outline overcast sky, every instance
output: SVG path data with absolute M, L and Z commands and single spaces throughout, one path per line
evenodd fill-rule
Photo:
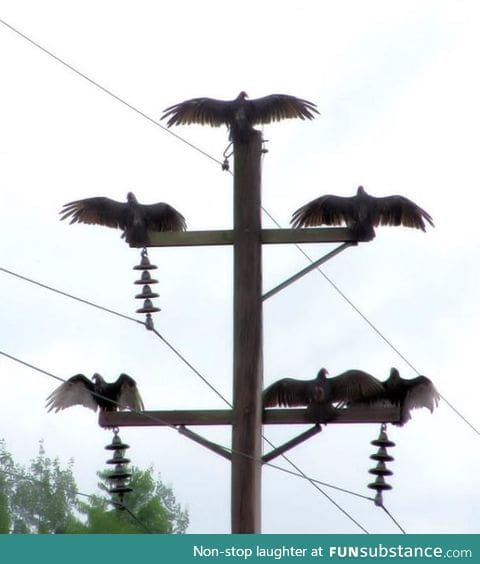
M 432 214 L 436 227 L 423 232 L 401 228 L 379 228 L 375 241 L 349 249 L 324 266 L 324 271 L 416 369 L 432 379 L 440 392 L 476 429 L 480 429 L 478 356 L 480 263 L 478 133 L 480 126 L 478 61 L 480 10 L 473 0 L 430 1 L 244 2 L 57 1 L 3 0 L 0 17 L 156 121 L 165 107 L 192 97 L 232 98 L 245 89 L 252 98 L 282 91 L 317 103 L 321 115 L 313 122 L 289 121 L 264 128 L 269 150 L 263 161 L 263 205 L 285 228 L 295 208 L 324 193 L 352 195 L 360 183 L 373 195 L 403 194 Z M 0 196 L 2 209 L 0 266 L 138 319 L 134 267 L 140 251 L 128 248 L 116 230 L 59 222 L 58 212 L 64 202 L 100 194 L 122 201 L 131 189 L 142 202 L 167 201 L 183 213 L 191 230 L 222 229 L 232 226 L 232 179 L 219 165 L 134 112 L 0 24 Z M 99 372 L 109 381 L 125 371 L 137 380 L 147 409 L 212 409 L 225 407 L 221 400 L 153 334 L 137 324 L 68 299 L 0 272 L 0 350 L 63 378 Z M 479 435 L 443 402 L 435 413 L 419 410 L 404 428 L 387 428 L 394 441 L 392 491 L 385 493 L 385 505 L 409 533 L 479 533 L 480 479 Z M 393 365 L 407 378 L 417 375 L 320 274 L 315 272 L 266 302 L 264 310 L 265 385 L 284 377 L 312 378 L 322 365 L 333 375 L 358 367 L 384 380 Z M 157 271 L 160 313 L 155 316 L 156 329 L 226 397 L 232 398 L 232 258 L 230 248 L 150 249 Z M 45 411 L 44 399 L 57 385 L 54 379 L 0 356 L 0 373 L 4 387 L 0 399 L 1 434 L 17 461 L 27 463 L 43 438 L 48 455 L 66 463 L 71 457 L 80 491 L 95 492 L 97 470 L 104 469 L 111 433 L 98 427 L 96 414 L 79 406 L 54 415 Z M 153 465 L 191 515 L 190 533 L 229 533 L 230 464 L 168 428 L 123 428 L 120 437 L 132 446 L 127 453 L 137 467 Z M 366 495 L 378 425 L 328 426 L 321 433 L 288 454 L 308 476 Z M 355 533 L 361 531 L 306 481 L 265 467 L 263 486 L 263 533 Z M 281 245 L 264 249 L 264 287 L 266 291 L 307 265 L 297 248 Z M 398 533 L 392 521 L 369 501 L 325 490 L 371 533 Z M 227 142 L 227 130 L 193 126 L 174 131 L 220 161 Z M 299 425 L 263 429 L 270 440 L 281 444 L 304 429 Z M 230 428 L 195 429 L 229 447 Z M 305 246 L 315 259 L 330 250 L 329 245 Z M 265 216 L 264 227 L 274 227 Z

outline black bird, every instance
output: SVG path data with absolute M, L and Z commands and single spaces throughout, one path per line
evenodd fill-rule
M 348 404 L 376 397 L 385 391 L 381 382 L 369 374 L 361 370 L 353 369 L 331 378 L 327 378 L 328 371 L 323 367 L 318 373 L 316 378 L 312 380 L 299 380 L 288 378 L 282 379 L 274 383 L 265 389 L 263 393 L 263 407 L 281 406 L 282 407 L 307 406 L 314 403 L 343 404 Z
M 395 368 L 391 368 L 390 375 L 388 379 L 383 382 L 384 391 L 384 397 L 392 403 L 401 407 L 401 420 L 399 424 L 402 425 L 411 419 L 410 410 L 417 408 L 427 408 L 432 412 L 438 405 L 440 399 L 440 395 L 429 378 L 424 376 L 420 376 L 410 379 L 405 379 L 400 376 L 399 371 Z
M 82 374 L 78 374 L 70 378 L 53 391 L 46 400 L 46 408 L 50 411 L 54 410 L 56 412 L 75 405 L 82 405 L 95 411 L 98 407 L 101 411 L 115 411 L 129 408 L 135 411 L 143 411 L 144 407 L 143 402 L 137 388 L 136 383 L 130 376 L 122 373 L 114 383 L 107 383 L 100 374 L 95 373 L 91 381 Z
M 247 142 L 252 132 L 254 125 L 263 124 L 290 118 L 313 119 L 318 112 L 314 103 L 290 95 L 280 94 L 274 94 L 250 100 L 243 90 L 234 100 L 220 100 L 204 97 L 191 99 L 166 108 L 161 119 L 168 119 L 166 126 L 191 124 L 193 123 L 215 127 L 226 125 L 230 131 L 230 139 L 234 141 Z
M 149 205 L 140 204 L 133 193 L 129 191 L 126 203 L 116 201 L 106 197 L 94 197 L 73 201 L 64 205 L 61 211 L 61 220 L 70 218 L 70 224 L 77 223 L 93 224 L 122 229 L 123 236 L 130 245 L 140 246 L 149 244 L 147 231 L 182 231 L 186 229 L 186 225 L 184 217 L 170 205 L 162 202 Z
M 375 237 L 374 227 L 381 225 L 403 226 L 425 230 L 425 221 L 434 226 L 432 218 L 427 212 L 405 197 L 398 195 L 383 197 L 375 197 L 368 194 L 363 187 L 359 186 L 356 195 L 349 197 L 330 195 L 324 195 L 304 205 L 293 213 L 291 223 L 294 228 L 322 225 L 338 225 L 345 224 L 352 229 L 359 240 L 369 241 Z
M 265 389 L 262 396 L 263 402 L 263 407 L 273 407 L 277 406 L 284 407 L 291 407 L 306 406 L 314 402 L 319 402 L 323 400 L 324 396 L 322 386 L 324 375 L 329 372 L 323 367 L 314 380 L 301 380 L 290 378 L 286 378 L 276 381 Z

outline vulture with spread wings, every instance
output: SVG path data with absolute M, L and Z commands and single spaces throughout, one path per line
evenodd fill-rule
M 431 380 L 424 376 L 420 376 L 410 379 L 405 379 L 400 376 L 399 371 L 395 368 L 391 368 L 390 377 L 382 383 L 385 391 L 384 398 L 395 405 L 400 405 L 401 411 L 401 419 L 399 424 L 402 425 L 411 419 L 411 410 L 418 408 L 427 408 L 432 412 L 438 405 L 440 399 L 440 395 L 431 381 Z
M 170 205 L 162 202 L 149 205 L 140 204 L 133 193 L 129 191 L 126 203 L 116 201 L 106 197 L 94 197 L 73 201 L 64 205 L 61 211 L 61 220 L 70 219 L 70 224 L 76 223 L 94 224 L 124 230 L 122 235 L 131 246 L 140 246 L 149 245 L 147 231 L 182 231 L 186 229 L 186 225 L 184 217 Z
M 314 103 L 290 95 L 280 94 L 274 94 L 255 99 L 249 100 L 247 94 L 243 91 L 233 100 L 219 100 L 206 97 L 194 98 L 174 105 L 165 109 L 161 119 L 168 119 L 167 126 L 178 125 L 187 125 L 192 123 L 217 127 L 224 125 L 230 129 L 230 140 L 237 142 L 247 142 L 255 125 L 264 124 L 289 118 L 313 119 L 318 112 Z
M 293 213 L 291 223 L 294 228 L 324 225 L 338 225 L 345 224 L 352 229 L 359 240 L 368 241 L 375 237 L 374 227 L 381 225 L 403 226 L 425 230 L 425 221 L 434 226 L 432 218 L 428 213 L 406 197 L 395 195 L 384 197 L 375 197 L 368 194 L 363 187 L 359 186 L 356 195 L 349 197 L 330 195 L 324 195 L 304 205 Z
M 115 382 L 111 383 L 106 382 L 101 375 L 95 373 L 91 381 L 81 373 L 70 378 L 53 391 L 46 400 L 46 408 L 50 411 L 54 410 L 56 412 L 75 405 L 82 405 L 92 410 L 111 411 L 130 409 L 136 411 L 143 411 L 144 405 L 134 379 L 125 374 L 121 374 Z
M 352 369 L 331 378 L 327 378 L 328 371 L 323 367 L 318 373 L 316 378 L 312 380 L 299 380 L 288 378 L 282 379 L 274 383 L 265 389 L 263 393 L 263 407 L 273 407 L 277 406 L 284 407 L 307 406 L 314 403 L 333 404 L 348 404 L 376 397 L 385 391 L 381 382 L 369 374 L 361 370 Z

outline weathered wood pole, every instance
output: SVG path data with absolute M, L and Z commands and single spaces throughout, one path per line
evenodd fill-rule
M 231 509 L 232 533 L 261 533 L 261 457 L 262 411 L 261 394 L 263 386 L 263 372 L 262 289 L 261 199 L 261 162 L 262 140 L 261 132 L 256 131 L 247 142 L 234 143 L 234 348 L 233 371 L 233 393 Z

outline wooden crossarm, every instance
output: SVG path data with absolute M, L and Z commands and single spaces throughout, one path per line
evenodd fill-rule
M 178 410 L 176 411 L 146 411 L 142 413 L 124 412 L 101 412 L 99 418 L 99 424 L 103 427 L 144 426 L 191 425 L 232 425 L 232 410 Z M 384 407 L 370 406 L 357 406 L 343 409 L 334 409 L 329 413 L 328 424 L 372 423 L 398 423 L 400 419 L 400 408 L 395 406 Z M 308 424 L 325 421 L 318 421 L 304 408 L 287 409 L 265 409 L 263 413 L 263 424 L 293 424 Z

